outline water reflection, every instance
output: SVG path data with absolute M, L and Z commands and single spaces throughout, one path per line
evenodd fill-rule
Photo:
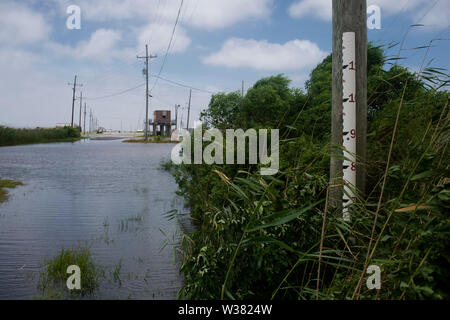
M 62 247 L 71 248 L 83 243 L 90 246 L 95 260 L 105 271 L 106 279 L 101 283 L 96 299 L 173 299 L 182 283 L 182 279 L 174 262 L 174 256 L 172 247 L 161 248 L 167 236 L 171 238 L 178 228 L 176 220 L 169 221 L 163 214 L 173 209 L 182 209 L 182 199 L 175 195 L 176 185 L 170 174 L 160 169 L 161 162 L 170 158 L 171 144 L 129 144 L 118 141 L 87 141 L 83 142 L 21 146 L 0 148 L 0 177 L 24 181 L 25 186 L 12 190 L 10 200 L 0 206 L 0 299 L 29 299 L 40 294 L 36 287 L 39 268 L 44 259 L 54 257 Z M 120 265 L 120 283 L 107 276 Z

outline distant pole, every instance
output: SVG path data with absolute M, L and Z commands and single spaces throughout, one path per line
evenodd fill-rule
M 72 110 L 71 125 L 73 128 L 74 124 L 74 108 L 76 97 L 76 88 L 77 86 L 81 87 L 84 85 L 80 84 L 77 84 L 77 75 L 75 75 L 74 79 L 74 83 L 68 83 L 68 85 L 72 86 L 73 84 L 73 93 L 72 106 Z
M 340 148 L 333 148 L 330 166 L 330 185 L 337 185 L 343 182 L 344 175 L 349 175 L 344 170 L 356 171 L 356 182 L 355 187 L 360 194 L 364 196 L 365 188 L 365 175 L 367 116 L 367 25 L 366 0 L 333 0 L 332 4 L 333 10 L 332 22 L 333 26 L 332 79 L 332 108 L 331 145 L 345 147 L 355 138 L 356 159 L 349 159 L 355 162 L 343 162 L 342 157 L 351 158 L 347 152 L 344 154 Z M 330 189 L 330 205 L 343 209 L 343 202 L 348 201 L 344 196 L 343 189 L 335 187 Z M 349 48 L 343 48 L 343 41 L 349 44 Z M 355 61 L 342 61 L 353 56 Z M 351 123 L 355 123 L 355 128 L 348 128 Z M 350 219 L 349 215 L 344 217 L 346 221 Z M 344 122 L 347 127 L 344 132 Z M 344 73 L 346 81 L 344 85 Z M 357 92 L 349 92 L 353 89 Z M 346 91 L 344 96 L 344 88 Z
M 145 141 L 148 141 L 148 123 L 149 117 L 148 119 L 149 105 L 149 67 L 148 60 L 149 62 L 148 51 L 148 46 L 146 43 L 146 58 L 145 56 L 146 62 L 146 86 L 146 118 L 145 137 Z
M 176 125 L 175 123 L 176 129 L 178 129 L 178 107 L 179 109 L 180 105 L 175 105 L 175 116 L 176 120 L 175 118 Z
M 183 109 L 185 108 L 182 108 L 182 111 L 180 117 L 180 128 L 183 128 Z
M 192 88 L 190 91 L 189 99 L 188 108 L 187 123 L 187 129 L 189 132 L 189 126 L 190 116 L 191 100 L 192 92 Z
M 158 57 L 156 55 L 154 56 L 148 54 L 148 46 L 146 43 L 146 56 L 142 57 L 137 56 L 138 59 L 145 59 L 145 63 L 146 67 L 145 69 L 146 83 L 146 108 L 145 129 L 145 141 L 148 141 L 148 132 L 149 120 L 148 116 L 149 110 L 149 59 Z
M 84 123 L 83 127 L 84 131 L 84 134 L 86 134 L 86 103 L 85 101 L 84 108 Z
M 244 96 L 244 80 L 242 80 L 242 91 L 241 94 L 243 98 Z
M 92 110 L 90 107 L 89 126 L 89 133 L 93 132 L 92 131 Z
M 73 129 L 74 121 L 74 112 L 75 96 L 76 86 L 77 76 L 75 75 L 73 87 L 73 94 L 72 109 L 71 126 Z
M 80 93 L 80 107 L 79 120 L 79 124 L 80 130 L 81 132 L 81 128 L 82 112 L 82 102 L 83 98 L 82 91 Z

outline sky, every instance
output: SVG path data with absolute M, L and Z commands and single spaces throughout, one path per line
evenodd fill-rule
M 180 104 L 179 117 L 186 123 L 190 87 L 194 88 L 191 101 L 191 123 L 198 119 L 200 111 L 207 108 L 212 93 L 240 91 L 243 80 L 245 91 L 261 78 L 282 73 L 292 80 L 291 86 L 302 88 L 313 68 L 331 52 L 331 0 L 184 0 L 180 10 L 181 0 L 0 0 L 0 124 L 15 127 L 53 127 L 58 123 L 70 123 L 72 112 L 72 83 L 76 74 L 82 87 L 77 88 L 77 96 L 82 92 L 88 114 L 91 109 L 103 128 L 119 130 L 131 130 L 142 129 L 145 115 L 145 93 L 144 60 L 136 58 L 145 55 L 145 44 L 149 45 L 149 53 L 158 57 L 150 60 L 150 115 L 156 110 L 174 110 L 175 105 Z M 368 5 L 377 5 L 381 10 L 381 29 L 368 29 L 368 40 L 386 46 L 388 55 L 397 56 L 400 45 L 388 49 L 389 43 L 405 41 L 401 52 L 402 64 L 416 71 L 420 69 L 426 50 L 413 48 L 430 44 L 430 40 L 450 38 L 448 17 L 450 10 L 450 0 L 368 0 Z M 427 65 L 449 69 L 449 40 L 435 40 L 426 57 Z M 80 29 L 69 29 L 66 22 L 71 14 L 66 11 L 71 4 L 80 7 Z M 78 123 L 80 102 L 77 98 L 74 123 Z M 169 43 L 176 23 L 175 32 L 169 49 Z M 413 24 L 422 24 L 417 27 L 409 27 Z M 157 80 L 158 73 L 163 79 Z

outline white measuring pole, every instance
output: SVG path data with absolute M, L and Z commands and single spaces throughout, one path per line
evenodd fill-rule
M 354 191 L 356 187 L 356 114 L 356 53 L 355 32 L 343 32 L 343 64 L 342 76 L 343 82 L 343 145 L 344 149 L 343 174 L 344 185 L 343 200 L 343 219 L 350 222 L 350 215 L 348 206 L 352 204 L 355 196 Z

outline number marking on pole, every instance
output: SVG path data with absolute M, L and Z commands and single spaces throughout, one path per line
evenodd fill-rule
M 353 191 L 356 185 L 356 160 L 355 156 L 356 152 L 356 80 L 356 53 L 355 32 L 345 32 L 343 35 L 343 71 L 343 145 L 344 151 L 343 174 L 344 185 L 343 200 L 343 219 L 350 222 L 350 215 L 348 207 L 352 203 L 355 196 Z

